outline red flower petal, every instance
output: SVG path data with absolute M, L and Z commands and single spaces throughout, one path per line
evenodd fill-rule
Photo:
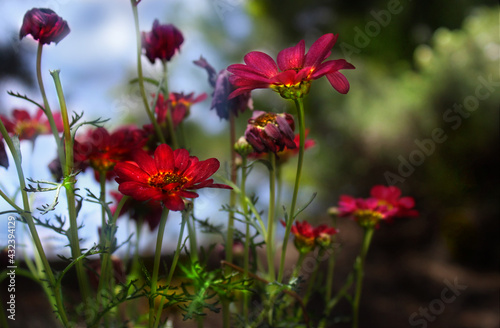
M 326 59 L 331 49 L 334 45 L 338 37 L 338 34 L 335 35 L 331 33 L 322 36 L 313 43 L 308 52 L 305 56 L 304 66 L 308 66 L 317 67 L 322 61 Z
M 170 146 L 166 144 L 160 144 L 156 149 L 154 153 L 155 171 L 171 172 L 175 171 L 174 170 L 174 153 Z
M 147 174 L 152 175 L 156 174 L 158 172 L 154 159 L 145 152 L 146 151 L 140 150 L 135 151 L 132 155 L 133 159 L 141 169 L 147 173 Z
M 117 180 L 121 180 L 125 181 L 130 180 L 140 182 L 144 182 L 149 179 L 149 175 L 142 169 L 132 162 L 120 162 L 115 165 L 114 170 L 118 176 Z
M 302 39 L 297 45 L 283 50 L 279 52 L 277 58 L 277 62 L 278 66 L 282 71 L 291 70 L 302 68 L 304 63 L 305 49 L 305 43 Z
M 268 55 L 262 52 L 257 51 L 253 51 L 244 56 L 244 60 L 247 65 L 252 68 L 262 73 L 266 77 L 270 78 L 278 73 L 278 68 L 276 64 L 272 58 Z
M 326 76 L 328 80 L 335 90 L 337 90 L 339 93 L 346 94 L 348 93 L 350 87 L 349 83 L 347 79 L 342 73 L 338 72 L 334 72 L 334 73 L 327 74 Z
M 164 205 L 170 210 L 175 211 L 180 211 L 184 210 L 185 206 L 183 199 L 180 196 L 176 195 L 168 195 L 170 196 L 164 198 L 163 201 Z

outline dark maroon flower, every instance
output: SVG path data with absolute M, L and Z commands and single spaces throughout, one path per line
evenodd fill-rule
M 293 116 L 287 113 L 283 113 L 279 114 L 260 111 L 255 111 L 249 120 L 245 133 L 245 137 L 248 143 L 252 145 L 256 152 L 271 152 L 276 154 L 281 151 L 286 147 L 292 149 L 296 147 L 294 140 L 294 123 Z
M 229 94 L 235 90 L 235 87 L 230 83 L 229 79 L 230 73 L 224 69 L 217 74 L 214 68 L 202 57 L 193 63 L 203 68 L 207 71 L 209 84 L 215 89 L 212 95 L 211 109 L 215 109 L 218 116 L 222 119 L 228 119 L 230 111 L 236 118 L 240 112 L 244 112 L 248 108 L 253 110 L 253 104 L 250 96 L 250 92 L 242 93 L 236 97 L 228 99 Z
M 42 44 L 49 44 L 54 41 L 56 44 L 69 34 L 70 29 L 66 21 L 59 17 L 55 12 L 50 9 L 42 8 L 33 8 L 25 14 L 20 32 L 20 39 L 24 38 L 26 35 L 31 34 L 34 39 L 39 41 Z
M 160 24 L 156 18 L 153 24 L 152 30 L 149 32 L 142 32 L 142 46 L 145 50 L 146 57 L 153 63 L 158 59 L 165 63 L 170 60 L 179 49 L 184 40 L 182 33 L 172 24 Z

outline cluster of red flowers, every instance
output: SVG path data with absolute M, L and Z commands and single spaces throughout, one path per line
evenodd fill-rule
M 295 236 L 294 243 L 295 246 L 300 253 L 307 253 L 314 250 L 317 246 L 322 247 L 326 247 L 330 245 L 331 241 L 331 236 L 335 235 L 339 231 L 335 228 L 323 224 L 318 226 L 314 228 L 311 224 L 306 221 L 300 222 L 297 220 L 291 229 L 291 233 Z M 286 222 L 281 221 L 282 225 L 286 227 Z
M 193 190 L 204 188 L 231 188 L 225 185 L 215 183 L 209 177 L 217 171 L 220 165 L 219 160 L 212 158 L 200 162 L 197 157 L 189 155 L 188 151 L 184 149 L 173 150 L 166 144 L 154 145 L 154 158 L 143 150 L 148 140 L 151 127 L 147 125 L 141 130 L 133 126 L 122 127 L 111 133 L 102 127 L 89 130 L 75 139 L 73 150 L 76 169 L 84 170 L 91 166 L 98 180 L 102 174 L 109 180 L 116 174 L 120 192 L 132 196 L 137 202 L 129 202 L 134 219 L 144 218 L 144 211 L 140 209 L 144 201 L 151 201 L 147 215 L 156 217 L 162 206 L 174 211 L 184 210 L 184 198 L 194 198 L 199 196 Z M 20 33 L 20 38 L 30 35 L 42 45 L 60 41 L 70 33 L 68 23 L 51 10 L 34 8 L 26 13 Z M 181 32 L 172 24 L 161 24 L 155 19 L 151 31 L 142 33 L 142 46 L 145 55 L 153 64 L 158 58 L 164 65 L 179 51 L 184 38 Z M 162 94 L 158 95 L 158 101 L 155 109 L 157 122 L 161 125 L 166 125 L 166 116 L 170 115 L 174 128 L 190 114 L 190 106 L 206 99 L 206 94 L 199 95 L 179 93 L 170 93 L 167 100 Z M 50 126 L 41 109 L 33 118 L 26 111 L 13 110 L 14 119 L 1 118 L 8 132 L 18 135 L 20 139 L 34 140 L 38 134 L 50 133 Z M 0 165 L 7 167 L 7 158 L 3 142 L 1 139 Z M 55 119 L 58 130 L 62 131 L 61 119 L 59 114 Z M 60 173 L 60 164 L 50 164 L 54 172 Z M 152 230 L 157 224 L 156 219 L 152 219 L 148 222 Z
M 356 198 L 346 195 L 341 195 L 338 208 L 338 215 L 341 217 L 348 217 L 356 221 L 363 227 L 378 227 L 381 220 L 391 222 L 394 218 L 403 217 L 415 217 L 419 213 L 414 209 L 415 203 L 413 197 L 401 197 L 401 190 L 393 185 L 388 187 L 381 185 L 377 185 L 372 188 L 370 193 L 371 197 L 365 199 L 361 198 Z

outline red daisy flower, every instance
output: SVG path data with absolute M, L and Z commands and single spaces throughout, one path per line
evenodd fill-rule
M 51 128 L 49 122 L 42 109 L 39 109 L 33 118 L 28 111 L 16 109 L 12 113 L 13 119 L 11 120 L 4 116 L 0 115 L 0 118 L 4 124 L 8 132 L 19 136 L 19 140 L 35 140 L 38 135 L 49 134 L 51 133 Z M 63 125 L 60 113 L 55 113 L 54 118 L 56 126 L 60 133 L 63 129 Z
M 302 39 L 297 45 L 280 51 L 277 57 L 277 63 L 267 54 L 255 51 L 248 53 L 244 58 L 245 64 L 233 64 L 226 69 L 233 74 L 230 78 L 231 82 L 237 89 L 230 94 L 229 99 L 258 88 L 270 88 L 279 93 L 283 98 L 296 99 L 305 96 L 309 91 L 311 81 L 326 76 L 333 88 L 345 95 L 349 90 L 349 83 L 346 78 L 339 70 L 344 69 L 354 69 L 355 67 L 343 59 L 325 61 L 329 56 L 338 36 L 330 33 L 322 36 L 312 44 L 307 54 L 305 54 L 305 43 Z
M 156 59 L 160 59 L 164 63 L 171 60 L 175 53 L 179 51 L 180 47 L 184 40 L 182 33 L 172 24 L 160 24 L 159 21 L 155 18 L 151 32 L 142 32 L 142 46 L 145 50 L 146 57 L 147 57 L 153 65 Z
M 85 137 L 75 140 L 74 147 L 74 152 L 75 166 L 83 170 L 89 166 L 94 169 L 96 179 L 99 180 L 100 173 L 105 173 L 108 180 L 114 176 L 113 169 L 116 163 L 122 161 L 131 159 L 132 152 L 143 147 L 147 140 L 143 131 L 131 126 L 126 126 L 116 130 L 110 134 L 106 129 L 101 127 L 88 131 Z
M 49 44 L 54 41 L 56 44 L 69 34 L 70 30 L 67 22 L 60 17 L 53 11 L 51 9 L 39 8 L 34 8 L 25 13 L 22 26 L 20 30 L 20 39 L 24 38 L 26 35 L 31 34 L 35 40 L 37 40 L 42 44 Z
M 346 195 L 342 195 L 339 202 L 338 215 L 342 217 L 349 217 L 355 220 L 363 227 L 378 227 L 381 220 L 390 221 L 397 217 L 417 216 L 418 212 L 412 208 L 414 207 L 414 200 L 410 197 L 399 198 L 401 192 L 398 188 L 393 186 L 389 187 L 378 185 L 371 189 L 371 197 L 366 199 L 359 198 L 355 198 Z
M 213 179 L 207 179 L 219 169 L 220 163 L 214 157 L 201 162 L 196 156 L 190 156 L 187 150 L 183 149 L 172 150 L 170 146 L 162 144 L 156 148 L 153 158 L 144 151 L 138 151 L 134 153 L 133 162 L 122 162 L 117 164 L 114 170 L 118 176 L 116 180 L 119 184 L 119 191 L 139 201 L 153 200 L 160 201 L 169 209 L 175 211 L 182 211 L 185 207 L 183 198 L 195 198 L 200 195 L 190 190 L 205 188 L 217 188 L 232 189 L 226 185 L 213 183 Z
M 331 241 L 331 236 L 337 233 L 339 231 L 332 227 L 322 224 L 315 228 L 312 227 L 311 224 L 306 221 L 301 222 L 297 221 L 291 228 L 291 232 L 295 237 L 294 244 L 299 252 L 306 253 L 312 251 L 318 245 L 322 247 L 325 247 L 329 245 Z M 286 223 L 282 219 L 281 224 L 286 227 Z

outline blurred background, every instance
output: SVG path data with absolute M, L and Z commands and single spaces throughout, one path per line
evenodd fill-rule
M 242 61 L 243 55 L 252 50 L 264 51 L 275 58 L 279 51 L 304 39 L 307 48 L 321 35 L 332 32 L 340 35 L 330 58 L 344 58 L 356 66 L 355 70 L 343 71 L 352 86 L 347 96 L 336 93 L 325 79 L 314 82 L 306 102 L 306 124 L 317 145 L 306 152 L 301 196 L 305 202 L 314 191 L 318 195 L 301 217 L 312 222 L 333 224 L 326 211 L 337 204 L 340 194 L 366 198 L 372 185 L 393 184 L 415 199 L 420 217 L 398 220 L 377 230 L 367 260 L 365 282 L 361 307 L 361 327 L 414 327 L 493 328 L 499 326 L 500 252 L 499 237 L 499 177 L 500 31 L 498 2 L 491 0 L 429 1 L 329 1 L 200 0 L 168 1 L 143 0 L 139 6 L 141 31 L 150 31 L 154 19 L 175 25 L 184 33 L 185 43 L 168 68 L 171 92 L 212 93 L 204 71 L 191 63 L 202 55 L 218 70 Z M 0 114 L 7 115 L 15 108 L 25 108 L 34 112 L 30 105 L 7 95 L 6 90 L 18 91 L 39 99 L 34 73 L 36 44 L 33 40 L 17 40 L 24 13 L 33 7 L 52 8 L 70 24 L 71 34 L 57 45 L 44 48 L 43 68 L 47 70 L 59 68 L 70 108 L 92 119 L 102 116 L 112 118 L 106 127 L 111 128 L 130 122 L 147 123 L 136 89 L 127 82 L 135 77 L 135 42 L 131 9 L 127 1 L 23 1 L 5 0 L 0 3 L 0 92 Z M 186 128 L 190 130 L 189 149 L 200 158 L 216 157 L 223 161 L 228 159 L 228 124 L 210 111 L 210 99 L 193 107 Z M 338 219 L 339 245 L 338 286 L 350 270 L 363 233 L 355 223 Z M 46 165 L 56 153 L 44 157 L 51 142 L 40 136 L 35 152 L 30 155 L 31 145 L 25 144 L 27 170 L 38 178 L 50 178 Z M 270 90 L 253 91 L 254 107 L 259 110 L 296 113 L 292 103 L 282 99 Z M 201 193 L 198 215 L 223 223 L 226 215 L 209 204 L 224 204 L 224 194 Z M 265 199 L 265 171 L 256 168 L 251 189 Z M 295 164 L 293 160 L 284 168 L 285 198 L 293 183 Z M 449 284 L 461 286 L 452 303 L 438 303 Z M 9 179 L 13 171 L 0 168 L 0 183 L 11 193 L 17 187 Z M 145 75 L 160 77 L 161 67 L 144 60 Z M 85 217 L 89 240 L 96 232 L 91 207 Z M 250 111 L 238 117 L 238 133 L 242 136 Z M 50 78 L 48 74 L 44 77 L 50 100 L 57 104 Z M 344 328 L 343 317 L 350 313 L 342 304 L 338 310 L 339 326 Z M 169 233 L 174 238 L 178 222 L 171 218 Z M 82 183 L 93 183 L 92 176 L 82 175 Z M 59 252 L 59 244 L 48 236 L 48 241 Z

